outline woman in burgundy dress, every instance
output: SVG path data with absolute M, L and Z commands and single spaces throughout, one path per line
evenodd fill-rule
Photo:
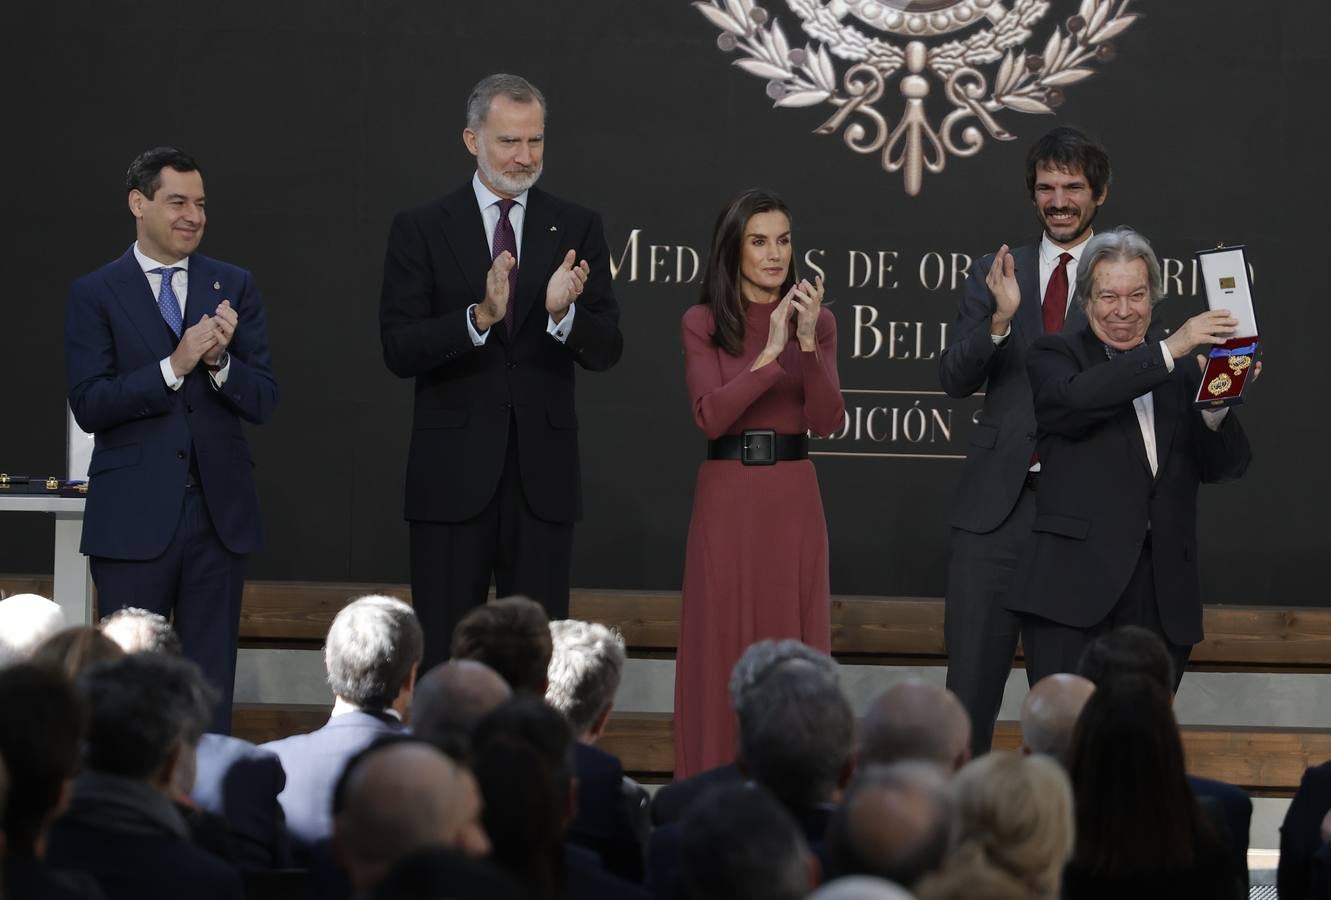
M 807 431 L 826 436 L 841 427 L 845 413 L 836 368 L 836 329 L 832 314 L 822 307 L 823 279 L 799 281 L 795 268 L 789 208 L 776 196 L 763 191 L 747 191 L 733 200 L 718 218 L 704 278 L 702 299 L 683 316 L 682 331 L 687 384 L 694 420 L 709 440 L 708 457 L 699 468 L 687 545 L 675 687 L 675 778 L 683 778 L 735 760 L 736 729 L 727 689 L 731 668 L 749 645 L 759 640 L 793 638 L 826 652 L 830 647 L 828 539 L 815 470 L 807 455 Z

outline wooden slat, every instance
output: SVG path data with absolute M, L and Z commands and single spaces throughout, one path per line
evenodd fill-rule
M 1256 671 L 1314 670 L 1331 672 L 1331 608 L 1211 606 L 1204 609 L 1205 640 L 1195 647 L 1190 661 L 1195 667 Z M 946 663 L 942 632 L 943 604 L 940 598 L 834 596 L 831 609 L 833 652 L 847 661 L 941 665 Z M 411 602 L 409 586 L 394 584 L 253 581 L 246 584 L 240 634 L 243 642 L 304 642 L 310 646 L 321 645 L 333 616 L 348 600 L 366 593 L 386 593 Z M 640 655 L 669 656 L 678 644 L 678 592 L 629 591 L 578 589 L 571 596 L 571 616 L 615 626 L 622 632 L 631 651 Z M 0 576 L 0 591 L 50 593 L 51 579 L 42 576 Z

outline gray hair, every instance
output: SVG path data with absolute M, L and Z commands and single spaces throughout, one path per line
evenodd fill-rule
M 548 672 L 547 702 L 567 718 L 576 736 L 581 737 L 589 731 L 602 711 L 613 701 L 621 681 L 625 660 L 624 639 L 620 634 L 601 624 L 569 619 L 552 621 L 549 625 L 553 644 L 553 652 Z
M 789 659 L 773 668 L 746 697 L 739 719 L 740 751 L 748 772 L 790 808 L 807 808 L 830 799 L 853 753 L 854 714 L 834 675 L 804 659 Z
M 116 611 L 101 620 L 99 630 L 118 645 L 127 653 L 150 652 L 163 652 L 180 656 L 183 652 L 180 639 L 164 616 L 136 607 L 127 607 Z
M 496 97 L 503 96 L 520 103 L 539 103 L 544 114 L 548 114 L 548 108 L 543 93 L 526 79 L 520 76 L 506 73 L 496 73 L 486 77 L 476 84 L 468 98 L 466 108 L 466 126 L 473 131 L 479 131 L 484 125 L 492 103 Z
M 328 633 L 325 648 L 325 660 L 329 686 L 337 697 L 365 709 L 382 710 L 391 705 L 423 654 L 423 635 L 421 627 L 411 607 L 396 598 L 380 595 L 368 595 L 352 601 L 336 615 Z
M 0 667 L 21 662 L 29 658 L 38 645 L 52 635 L 64 628 L 65 620 L 63 610 L 53 601 L 39 595 L 29 593 L 10 596 L 0 601 Z
M 741 715 L 748 696 L 764 677 L 777 666 L 787 661 L 797 659 L 806 661 L 835 680 L 839 670 L 836 662 L 828 655 L 816 650 L 797 640 L 788 639 L 779 641 L 767 640 L 756 642 L 748 647 L 733 668 L 729 682 L 729 691 L 732 707 L 737 715 Z
M 136 778 L 145 778 L 160 768 L 175 744 L 196 745 L 210 722 L 212 708 L 218 697 L 194 662 L 157 652 L 131 654 L 93 665 L 81 674 L 77 683 L 91 710 L 84 754 L 90 770 Z
M 1159 302 L 1163 295 L 1162 271 L 1158 259 L 1146 238 L 1128 226 L 1120 226 L 1112 230 L 1096 234 L 1087 244 L 1078 262 L 1075 287 L 1078 300 L 1084 309 L 1088 308 L 1094 283 L 1094 271 L 1099 263 L 1142 259 L 1146 265 L 1152 306 Z

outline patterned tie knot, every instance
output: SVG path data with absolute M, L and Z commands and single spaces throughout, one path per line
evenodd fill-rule
M 1066 266 L 1069 262 L 1073 260 L 1073 256 L 1070 253 L 1064 252 L 1059 255 L 1058 261 L 1060 266 Z
M 516 204 L 516 200 L 509 198 L 501 198 L 498 204 L 500 208 L 501 219 L 506 219 L 508 216 L 511 210 Z
M 182 267 L 160 267 L 148 270 L 151 274 L 156 274 L 162 276 L 163 279 L 170 280 L 176 272 L 181 270 Z

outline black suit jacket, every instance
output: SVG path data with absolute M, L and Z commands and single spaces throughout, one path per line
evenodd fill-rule
M 242 900 L 244 893 L 241 875 L 236 869 L 183 838 L 163 833 L 129 833 L 92 827 L 64 818 L 56 822 L 50 831 L 47 860 L 51 865 L 86 872 L 96 879 L 109 900 L 180 900 L 187 897 L 196 900 Z
M 1326 900 L 1331 897 L 1331 846 L 1323 843 L 1321 837 L 1321 822 L 1331 808 L 1331 761 L 1306 770 L 1281 826 L 1280 854 L 1277 883 L 1281 900 Z
M 1039 430 L 1038 451 L 1042 466 L 1032 538 L 1015 574 L 1007 607 L 1073 627 L 1088 627 L 1103 619 L 1122 595 L 1141 554 L 1149 523 L 1156 596 L 1165 633 L 1174 644 L 1193 644 L 1202 639 L 1202 613 L 1197 565 L 1196 504 L 1198 484 L 1241 477 L 1251 460 L 1251 451 L 1234 409 L 1229 411 L 1218 431 L 1212 432 L 1191 404 L 1201 374 L 1193 358 L 1179 359 L 1170 373 L 1154 333 L 1139 347 L 1109 359 L 1103 345 L 1087 325 L 1068 332 L 1043 336 L 1032 345 L 1027 360 Z M 1152 477 L 1132 399 L 1149 391 L 1153 397 L 1158 473 Z
M 569 842 L 596 852 L 608 872 L 632 882 L 641 882 L 643 878 L 645 849 L 640 842 L 629 812 L 628 801 L 625 794 L 623 766 L 617 757 L 597 747 L 579 742 L 575 746 L 575 768 L 577 779 L 577 811 L 566 831 L 566 838 Z
M 1039 280 L 1039 243 L 1012 250 L 1021 299 L 1007 339 L 997 347 L 990 335 L 990 319 L 996 307 L 985 281 L 993 263 L 993 253 L 978 259 L 972 266 L 964 286 L 957 318 L 940 361 L 940 381 L 945 391 L 954 398 L 966 398 L 983 389 L 986 393 L 978 422 L 972 432 L 951 525 L 977 534 L 993 531 L 1008 517 L 1020 495 L 1035 447 L 1036 427 L 1030 384 L 1025 371 L 1025 354 L 1032 343 L 1043 334 Z M 1085 322 L 1085 314 L 1075 300 L 1068 305 L 1066 328 L 1075 329 Z
M 741 784 L 748 780 L 735 762 L 702 772 L 696 775 L 664 786 L 655 793 L 651 807 L 652 824 L 658 828 L 676 821 L 683 817 L 694 802 L 708 791 L 733 784 Z
M 516 422 L 522 487 L 533 512 L 543 520 L 569 522 L 581 517 L 581 498 L 574 389 L 575 363 L 589 370 L 605 370 L 618 361 L 623 347 L 600 216 L 532 187 L 525 212 L 515 296 L 513 335 L 497 322 L 483 347 L 473 346 L 467 327 L 467 307 L 484 299 L 491 254 L 471 181 L 454 193 L 428 205 L 396 215 L 391 228 L 385 262 L 380 317 L 384 361 L 395 375 L 416 378 L 413 426 L 407 468 L 406 519 L 455 523 L 478 515 L 495 493 L 504 465 L 511 418 Z M 567 341 L 562 344 L 546 333 L 545 293 L 547 282 L 570 248 L 588 261 L 591 271 Z

